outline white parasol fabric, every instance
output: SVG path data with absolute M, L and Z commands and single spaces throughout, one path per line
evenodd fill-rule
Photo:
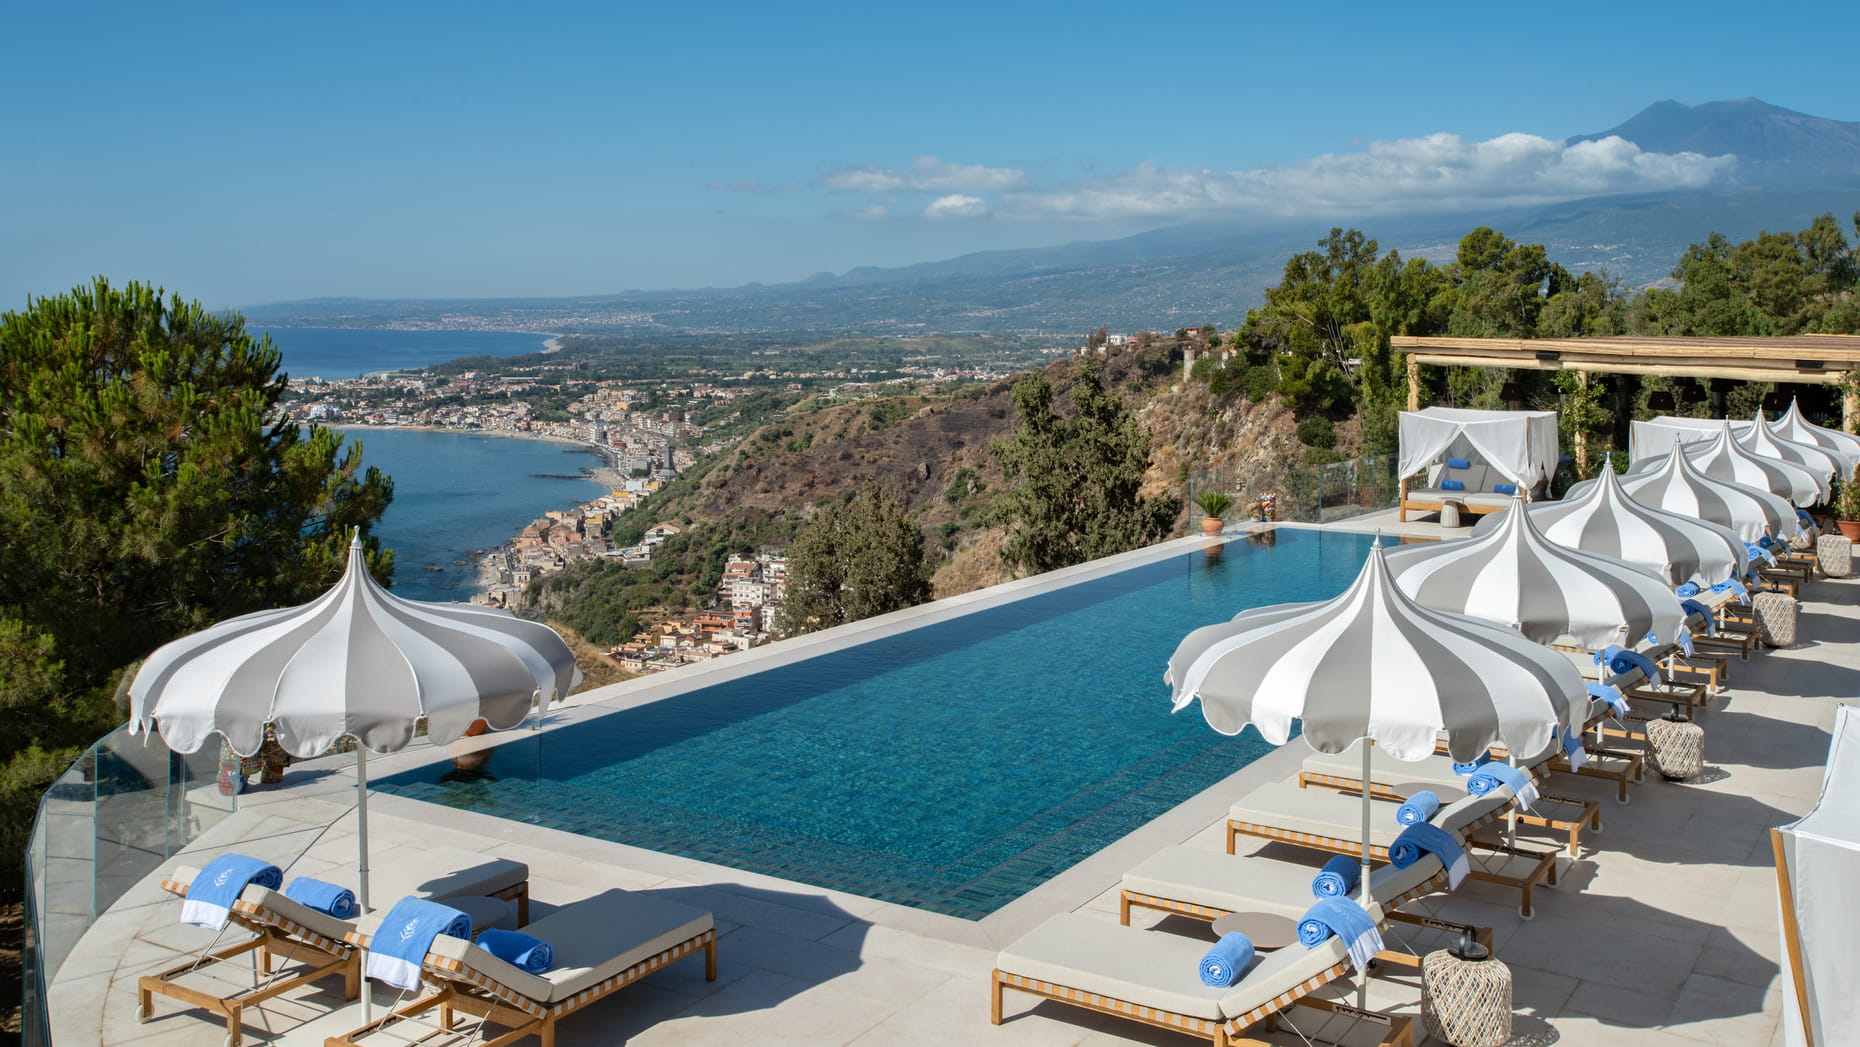
M 1746 542 L 1755 542 L 1767 532 L 1786 539 L 1800 531 L 1794 505 L 1770 491 L 1708 476 L 1692 464 L 1686 455 L 1676 453 L 1665 456 L 1645 471 L 1620 478 L 1622 492 L 1647 506 L 1725 526 Z M 1588 480 L 1571 487 L 1565 498 L 1580 498 L 1596 480 Z
M 1518 630 L 1524 637 L 1542 644 L 1569 644 L 1595 650 L 1617 643 L 1631 644 L 1650 633 L 1663 643 L 1677 639 L 1686 619 L 1680 602 L 1661 577 L 1627 562 L 1556 544 L 1539 532 L 1531 513 L 1518 511 L 1524 503 L 1518 499 L 1499 524 L 1471 538 L 1400 548 L 1386 555 L 1387 566 L 1399 589 L 1420 604 L 1436 610 L 1463 613 Z
M 1789 500 L 1792 505 L 1804 508 L 1826 501 L 1829 493 L 1828 484 L 1804 468 L 1782 460 L 1756 455 L 1739 444 L 1727 421 L 1712 442 L 1701 448 L 1686 448 L 1687 457 L 1709 476 L 1767 490 Z
M 194 753 L 215 734 L 223 735 L 237 754 L 257 752 L 270 723 L 282 748 L 300 758 L 319 755 L 344 736 L 358 740 L 358 819 L 361 826 L 360 899 L 367 906 L 366 751 L 389 752 L 405 747 L 424 718 L 429 740 L 440 745 L 459 738 L 479 718 L 495 730 L 515 727 L 554 698 L 566 696 L 581 679 L 572 654 L 554 630 L 493 608 L 419 602 L 392 596 L 369 576 L 358 536 L 351 544 L 346 572 L 333 588 L 310 604 L 237 617 L 159 648 L 146 659 L 131 684 L 131 732 L 158 731 L 171 750 Z
M 1715 523 L 1654 508 L 1627 496 L 1611 466 L 1605 465 L 1597 479 L 1559 501 L 1531 503 L 1523 508 L 1546 539 L 1565 546 L 1620 559 L 1661 575 L 1671 588 L 1691 581 L 1704 587 L 1749 573 L 1745 543 L 1735 532 Z M 1475 537 L 1501 525 L 1510 511 L 1484 515 L 1472 531 Z
M 1852 476 L 1852 470 L 1860 464 L 1860 436 L 1840 430 L 1816 425 L 1808 421 L 1800 410 L 1798 402 L 1792 399 L 1790 406 L 1770 427 L 1778 436 L 1801 443 L 1807 443 L 1847 456 L 1848 464 L 1841 477 L 1843 481 Z
M 1821 791 L 1813 808 L 1799 820 L 1771 830 L 1779 893 L 1783 954 L 1784 1044 L 1823 1047 L 1850 1047 L 1860 1043 L 1860 996 L 1852 991 L 1860 974 L 1860 955 L 1852 946 L 1860 930 L 1860 904 L 1856 903 L 1853 885 L 1860 880 L 1860 710 L 1848 704 L 1837 709 Z
M 1825 488 L 1834 480 L 1845 474 L 1846 457 L 1812 444 L 1804 444 L 1779 435 L 1759 414 L 1751 425 L 1735 431 L 1737 445 L 1756 456 L 1778 459 L 1798 466 L 1812 473 Z

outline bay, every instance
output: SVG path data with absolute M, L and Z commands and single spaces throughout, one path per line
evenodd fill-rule
M 601 496 L 607 489 L 593 480 L 570 478 L 583 467 L 599 465 L 599 457 L 566 443 L 458 432 L 399 429 L 340 429 L 348 439 L 363 444 L 363 466 L 376 466 L 395 480 L 394 498 L 375 530 L 385 546 L 396 550 L 393 593 L 409 599 L 466 602 L 478 589 L 475 550 L 489 550 L 511 539 L 526 525 L 550 509 L 567 509 Z
M 373 372 L 418 368 L 471 356 L 509 357 L 544 351 L 550 334 L 514 332 L 290 328 L 252 329 L 254 334 L 269 334 L 283 356 L 283 370 L 292 377 L 350 378 Z

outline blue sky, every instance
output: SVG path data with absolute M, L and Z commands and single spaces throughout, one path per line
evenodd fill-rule
M 1773 16 L 1747 4 L 1633 3 L 1608 6 L 1181 3 L 1155 7 L 1077 1 L 1064 4 L 605 4 L 544 6 L 391 3 L 18 5 L 9 15 L 0 97 L 0 310 L 101 275 L 154 282 L 219 307 L 324 295 L 436 297 L 528 296 L 785 281 L 861 265 L 901 265 L 985 249 L 1101 239 L 1194 220 L 1316 216 L 1373 230 L 1375 213 L 1702 184 L 1728 177 L 1723 162 L 1618 150 L 1565 151 L 1562 137 L 1608 129 L 1661 98 L 1691 103 L 1750 96 L 1819 116 L 1860 121 L 1860 82 L 1820 40 L 1848 41 L 1860 27 L 1860 4 L 1807 2 Z

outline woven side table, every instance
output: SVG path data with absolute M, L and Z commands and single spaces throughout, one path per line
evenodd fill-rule
M 1820 568 L 1826 576 L 1835 578 L 1846 577 L 1852 572 L 1852 543 L 1839 533 L 1822 535 L 1818 538 L 1816 547 Z
M 1779 593 L 1764 592 L 1756 594 L 1753 600 L 1753 611 L 1759 639 L 1765 644 L 1773 648 L 1791 647 L 1796 641 L 1798 610 L 1798 601 L 1793 597 Z
M 1503 962 L 1490 958 L 1485 948 L 1468 940 L 1464 940 L 1456 947 L 1431 952 L 1422 959 L 1422 981 L 1421 1014 L 1423 1025 L 1431 1036 L 1455 1047 L 1497 1047 L 1511 1038 L 1512 974 Z
M 1703 767 L 1703 728 L 1684 716 L 1668 716 L 1648 721 L 1646 731 L 1649 753 L 1657 770 L 1669 780 L 1685 780 L 1699 774 Z

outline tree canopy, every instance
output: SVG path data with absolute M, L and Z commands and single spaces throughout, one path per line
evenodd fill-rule
M 801 528 L 787 550 L 787 585 L 777 629 L 785 636 L 799 635 L 913 606 L 930 599 L 932 590 L 922 532 L 908 517 L 901 503 L 868 479 L 850 499 L 823 502 Z
M 1180 507 L 1178 499 L 1158 496 L 1144 499 L 1139 493 L 1149 458 L 1149 439 L 1117 395 L 1104 387 L 1095 366 L 1088 362 L 1080 367 L 1070 390 L 1072 418 L 1064 418 L 1056 411 L 1054 390 L 1043 374 L 1036 371 L 1017 380 L 1012 393 L 1017 422 L 1011 436 L 991 447 L 1012 485 L 1003 496 L 998 509 L 1008 529 L 1002 555 L 1008 566 L 1035 574 L 1148 545 L 1169 535 Z
M 88 744 L 116 719 L 111 698 L 123 669 L 161 644 L 226 617 L 307 601 L 340 574 L 352 528 L 367 533 L 392 498 L 392 481 L 375 469 L 362 470 L 361 448 L 329 430 L 269 420 L 284 388 L 279 353 L 266 338 L 253 338 L 238 315 L 211 315 L 199 305 L 136 283 L 117 290 L 102 279 L 61 296 L 31 299 L 24 310 L 0 315 L 0 705 L 15 726 L 0 743 L 7 770 L 35 776 L 62 762 L 39 751 Z M 392 556 L 366 537 L 371 570 L 386 579 Z

